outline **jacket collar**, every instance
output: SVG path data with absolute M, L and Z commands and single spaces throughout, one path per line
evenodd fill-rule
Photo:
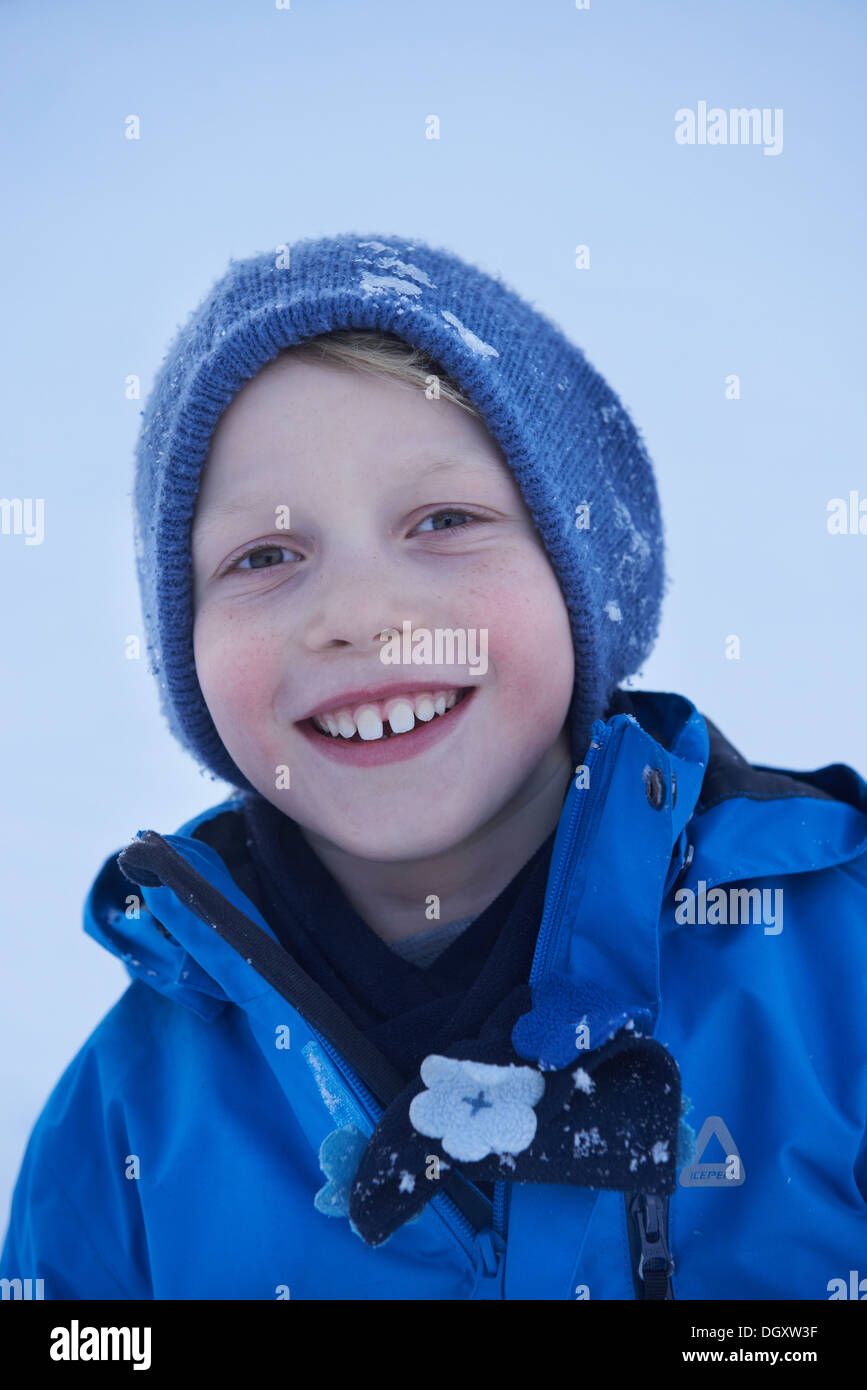
M 605 717 L 610 732 L 618 732 L 625 723 L 637 724 L 649 737 L 645 750 L 663 753 L 675 801 L 670 810 L 670 867 L 664 887 L 706 885 L 769 874 L 802 872 L 848 861 L 867 849 L 867 783 L 850 768 L 839 763 L 807 773 L 750 765 L 708 718 L 683 696 L 664 692 L 616 691 Z M 262 980 L 251 966 L 202 922 L 168 887 L 145 883 L 139 889 L 121 872 L 116 851 L 105 860 L 85 903 L 85 931 L 125 964 L 130 974 L 207 1019 L 216 1016 L 230 997 L 239 1003 L 263 990 Z M 243 852 L 235 830 L 242 798 L 237 795 L 187 821 L 175 835 L 162 837 L 226 899 L 276 938 L 244 890 Z
M 695 738 L 697 723 L 704 724 L 708 734 L 706 764 L 701 789 L 694 808 L 696 814 L 702 814 L 730 796 L 775 800 L 798 796 L 807 796 L 822 800 L 840 801 L 863 813 L 867 813 L 867 782 L 846 764 L 833 764 L 814 771 L 796 771 L 749 763 L 706 714 L 699 714 L 695 706 L 683 696 L 671 693 L 643 691 L 626 691 L 617 689 L 606 711 L 607 719 L 621 712 L 630 715 L 664 747 L 676 752 L 685 752 L 685 740 L 690 739 L 695 750 L 701 747 L 700 737 Z

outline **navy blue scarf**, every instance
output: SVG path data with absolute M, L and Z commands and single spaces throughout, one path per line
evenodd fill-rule
M 330 1182 L 315 1196 L 319 1210 L 349 1216 L 353 1230 L 370 1246 L 380 1245 L 408 1220 L 414 1219 L 439 1188 L 438 1174 L 459 1156 L 463 1173 L 491 1199 L 495 1181 L 548 1182 L 663 1193 L 673 1191 L 681 1099 L 678 1068 L 666 1050 L 643 1032 L 649 1019 L 623 1008 L 590 980 L 578 985 L 559 975 L 528 985 L 556 834 L 554 830 L 495 899 L 427 970 L 395 954 L 356 912 L 291 820 L 258 794 L 244 799 L 244 818 L 250 863 L 261 897 L 257 904 L 282 944 L 407 1081 L 404 1090 L 389 1103 L 369 1140 L 351 1126 L 330 1134 L 319 1156 Z M 427 1117 L 441 1100 L 443 1076 L 451 1100 L 460 1105 L 463 1147 L 479 1113 L 504 1114 L 498 1083 L 532 1089 L 533 1136 L 517 1141 L 514 1153 L 484 1143 L 475 1158 L 474 1139 L 466 1155 Z M 590 1048 L 577 1057 L 570 1020 L 590 1019 Z
M 459 1039 L 476 1036 L 495 1009 L 516 987 L 528 981 L 541 918 L 555 830 L 519 870 L 493 902 L 425 970 L 399 957 L 375 932 L 349 902 L 330 873 L 310 849 L 296 823 L 258 794 L 248 794 L 243 801 L 247 846 L 262 894 L 257 904 L 280 942 L 408 1082 L 415 1076 L 424 1057 Z

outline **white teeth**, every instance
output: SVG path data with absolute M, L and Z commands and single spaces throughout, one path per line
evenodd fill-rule
M 348 709 L 342 709 L 337 712 L 336 718 L 338 726 L 338 731 L 341 736 L 348 739 L 353 737 L 356 732 L 356 726 Z
M 383 733 L 383 725 L 376 709 L 372 706 L 366 705 L 359 708 L 355 714 L 355 722 L 359 736 L 362 740 L 369 741 L 380 739 Z
M 415 718 L 412 704 L 407 699 L 402 699 L 395 702 L 388 714 L 388 722 L 393 733 L 403 733 L 412 730 L 415 724 Z
M 388 724 L 391 734 L 409 733 L 415 726 L 416 721 L 429 722 L 437 715 L 442 716 L 459 701 L 461 693 L 458 689 L 427 692 L 364 704 L 356 707 L 345 707 L 313 716 L 313 722 L 321 732 L 349 740 L 357 735 L 364 741 L 375 741 L 384 737 L 384 722 Z

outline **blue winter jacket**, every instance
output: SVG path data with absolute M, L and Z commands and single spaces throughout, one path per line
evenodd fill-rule
M 43 1281 L 48 1299 L 632 1299 L 646 1296 L 645 1268 L 660 1272 L 665 1297 L 677 1299 L 818 1299 L 867 1295 L 867 783 L 844 764 L 798 773 L 752 765 L 681 695 L 644 693 L 623 698 L 625 710 L 597 723 L 587 760 L 566 797 L 554 847 L 531 983 L 554 971 L 650 1010 L 655 1038 L 676 1058 L 698 1143 L 695 1159 L 680 1166 L 674 1196 L 639 1209 L 618 1191 L 539 1183 L 496 1183 L 493 1205 L 474 1187 L 469 1205 L 442 1192 L 379 1248 L 365 1246 L 345 1218 L 326 1215 L 313 1204 L 326 1179 L 318 1157 L 325 1136 L 350 1124 L 370 1134 L 381 1109 L 327 1033 L 288 1001 L 292 962 L 211 843 L 238 812 L 237 797 L 209 809 L 166 838 L 145 831 L 134 841 L 141 889 L 108 857 L 86 900 L 85 930 L 125 963 L 133 982 L 64 1072 L 33 1129 L 15 1190 L 0 1278 Z

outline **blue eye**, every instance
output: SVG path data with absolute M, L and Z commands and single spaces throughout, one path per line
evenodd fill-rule
M 468 521 L 451 522 L 445 526 L 433 529 L 438 531 L 464 529 L 467 525 L 482 519 L 473 514 L 459 509 L 442 509 L 428 516 L 416 529 L 421 530 L 425 523 L 443 517 L 450 518 L 461 517 L 468 518 Z
M 243 562 L 249 558 L 272 552 L 296 553 L 288 550 L 288 548 L 277 545 L 255 546 L 244 553 L 230 568 L 235 569 L 245 568 L 254 569 L 263 569 L 275 567 L 273 561 L 267 561 L 263 564 L 245 566 Z
M 443 508 L 432 513 L 419 524 L 415 531 L 425 530 L 429 533 L 452 532 L 465 529 L 475 524 L 482 524 L 487 518 L 456 508 Z M 227 573 L 241 569 L 254 570 L 261 570 L 278 567 L 281 562 L 266 558 L 263 563 L 253 563 L 253 557 L 272 556 L 279 552 L 297 557 L 299 553 L 277 544 L 252 546 L 228 567 Z M 428 527 L 427 522 L 433 523 L 444 518 L 447 524 Z M 248 559 L 252 562 L 249 565 L 245 563 Z

